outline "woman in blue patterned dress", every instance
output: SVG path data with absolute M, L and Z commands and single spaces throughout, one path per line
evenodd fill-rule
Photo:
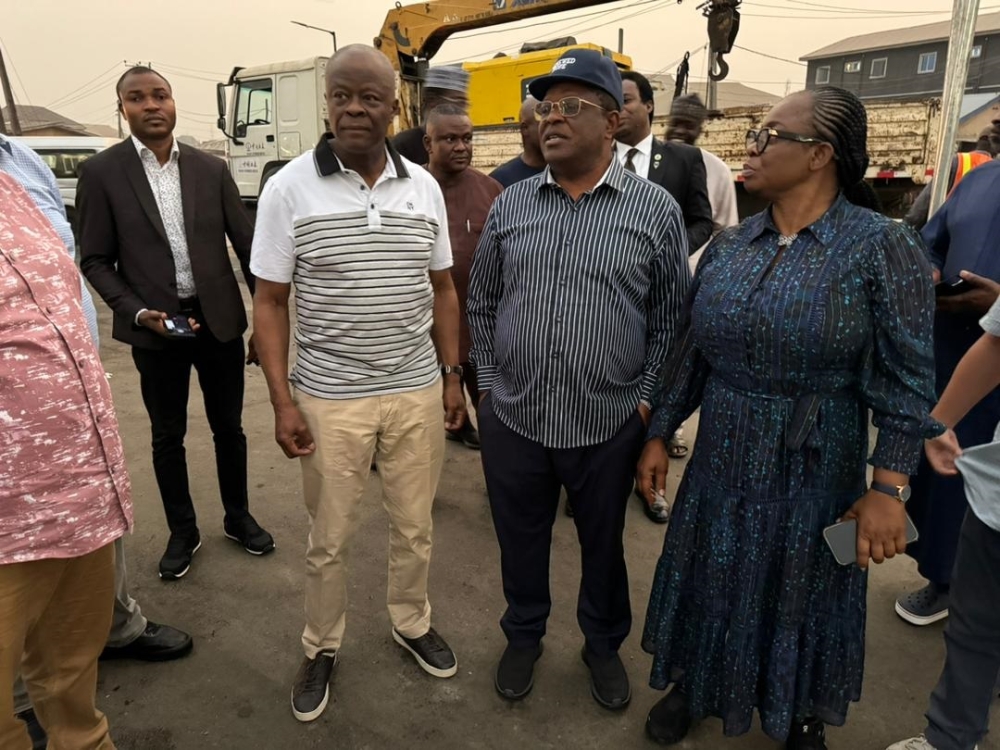
M 762 130 L 749 133 L 745 188 L 769 200 L 771 207 L 716 238 L 700 263 L 692 291 L 689 325 L 664 373 L 647 444 L 637 470 L 640 489 L 650 502 L 664 488 L 668 461 L 665 440 L 698 407 L 702 408 L 696 446 L 679 490 L 652 589 L 642 645 L 654 657 L 650 685 L 671 691 L 649 713 L 646 733 L 664 745 L 681 741 L 694 718 L 720 716 L 727 736 L 748 732 L 756 708 L 765 733 L 791 750 L 825 750 L 824 725 L 843 725 L 850 702 L 860 699 L 864 656 L 867 568 L 905 549 L 905 510 L 901 501 L 926 439 L 943 431 L 928 415 L 933 402 L 932 329 L 934 302 L 930 269 L 920 239 L 909 228 L 851 203 L 845 195 L 860 183 L 866 171 L 867 116 L 860 100 L 844 90 L 827 87 L 787 97 L 771 110 Z M 824 542 L 822 530 L 842 517 L 858 520 L 858 565 L 840 567 Z M 880 434 L 872 457 L 875 489 L 866 484 L 869 408 Z

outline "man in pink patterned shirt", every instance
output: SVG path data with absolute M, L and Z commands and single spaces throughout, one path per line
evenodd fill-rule
M 132 528 L 131 490 L 110 391 L 83 314 L 78 272 L 54 230 L 16 180 L 0 172 L 0 603 L 0 749 L 26 750 L 32 746 L 24 724 L 15 719 L 11 686 L 20 668 L 40 721 L 54 746 L 86 750 L 112 750 L 107 720 L 95 707 L 97 662 L 110 628 L 114 595 L 114 541 Z

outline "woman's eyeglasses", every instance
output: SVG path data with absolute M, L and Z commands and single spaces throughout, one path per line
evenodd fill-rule
M 805 136 L 785 131 L 781 131 L 771 128 L 765 128 L 758 130 L 749 130 L 746 135 L 746 147 L 748 152 L 753 145 L 758 155 L 764 153 L 771 140 L 776 138 L 806 144 L 821 144 L 829 142 L 817 138 Z
M 534 112 L 536 120 L 540 121 L 548 118 L 554 109 L 557 109 L 563 117 L 570 118 L 579 115 L 584 104 L 604 111 L 608 111 L 602 106 L 578 97 L 566 97 L 556 102 L 544 101 L 539 102 L 535 105 Z

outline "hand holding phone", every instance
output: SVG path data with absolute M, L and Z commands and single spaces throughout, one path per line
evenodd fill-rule
M 195 338 L 196 334 L 187 317 L 183 315 L 174 315 L 163 320 L 164 327 L 168 336 L 174 338 Z
M 849 519 L 832 525 L 823 530 L 823 536 L 835 558 L 840 565 L 849 565 L 857 563 L 857 519 Z M 907 545 L 917 541 L 919 537 L 919 533 L 912 520 L 907 513 L 906 520 L 906 535 Z
M 935 285 L 935 293 L 937 297 L 951 297 L 966 293 L 971 290 L 971 285 L 965 279 L 957 275 L 941 281 Z

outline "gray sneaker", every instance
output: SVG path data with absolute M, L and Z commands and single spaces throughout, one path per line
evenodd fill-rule
M 899 598 L 895 604 L 895 611 L 905 621 L 916 626 L 925 626 L 947 618 L 949 614 L 949 594 L 947 590 L 941 590 L 935 583 L 930 583 L 921 589 Z
M 886 750 L 938 750 L 926 738 L 923 734 L 907 740 L 901 741 L 890 746 Z M 974 750 L 979 750 L 977 746 Z
M 329 683 L 338 661 L 338 652 L 321 652 L 313 659 L 305 658 L 296 676 L 293 687 L 291 700 L 294 717 L 301 722 L 309 722 L 319 718 L 327 706 L 329 697 Z

